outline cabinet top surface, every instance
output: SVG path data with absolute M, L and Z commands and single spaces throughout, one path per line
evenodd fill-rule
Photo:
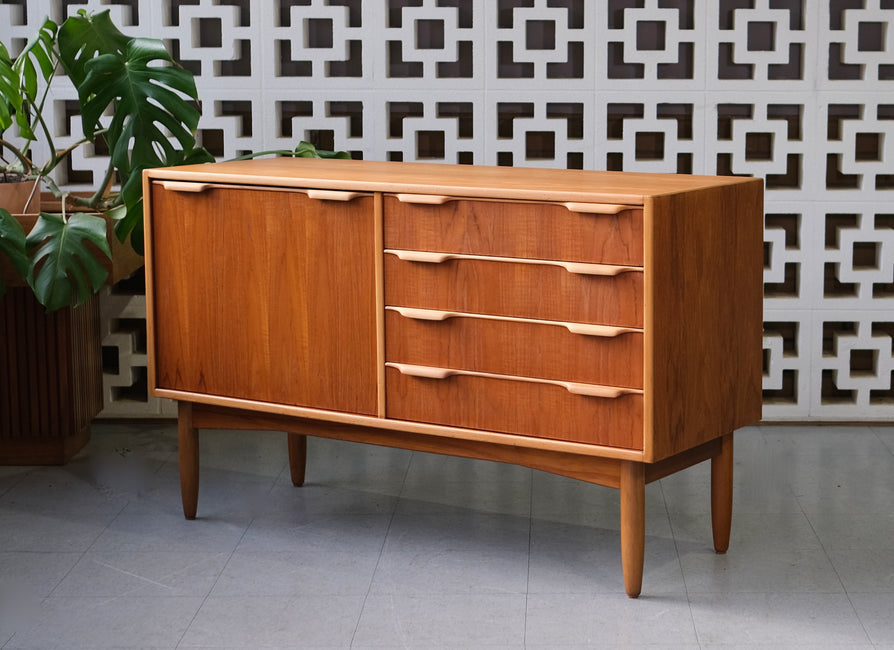
M 752 178 L 528 168 L 371 161 L 292 158 L 269 158 L 154 169 L 145 171 L 146 178 L 152 179 L 290 187 L 306 187 L 341 190 L 431 194 L 488 198 L 511 198 L 531 200 L 612 202 L 639 205 L 650 197 L 749 182 L 754 183 L 763 181 Z

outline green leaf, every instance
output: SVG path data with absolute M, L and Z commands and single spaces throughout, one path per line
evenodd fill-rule
M 317 158 L 327 158 L 348 159 L 352 158 L 349 153 L 342 151 L 333 151 L 317 149 L 312 143 L 305 141 L 301 141 L 292 154 L 294 157 Z
M 53 21 L 47 18 L 39 29 L 36 35 L 29 40 L 16 60 L 13 66 L 19 76 L 28 101 L 36 104 L 38 97 L 40 80 L 46 83 L 54 76 L 57 62 L 55 47 L 58 25 Z
M 6 209 L 0 208 L 0 258 L 4 257 L 11 261 L 12 265 L 18 274 L 23 278 L 27 276 L 30 264 L 26 248 L 26 236 L 22 226 Z M 0 296 L 4 295 L 6 287 L 0 274 Z
M 109 10 L 92 14 L 81 11 L 67 19 L 60 28 L 58 38 L 60 58 L 63 66 L 76 88 L 80 87 L 87 75 L 89 62 L 99 55 L 108 54 L 123 56 L 130 38 L 125 35 L 115 26 L 110 17 Z
M 173 61 L 161 41 L 150 39 L 134 39 L 127 45 L 125 58 L 110 54 L 100 55 L 86 65 L 87 75 L 78 89 L 83 108 L 82 116 L 85 136 L 92 141 L 96 130 L 101 127 L 100 118 L 111 104 L 114 108 L 114 115 L 106 134 L 113 163 L 125 174 L 133 167 L 162 165 L 176 151 L 169 139 L 167 131 L 179 142 L 182 149 L 190 149 L 195 143 L 193 132 L 199 121 L 199 112 L 189 99 L 197 97 L 194 79 L 188 71 L 172 66 Z
M 7 129 L 14 120 L 18 124 L 22 137 L 28 140 L 35 139 L 31 122 L 31 111 L 26 109 L 29 103 L 37 110 L 42 102 L 43 93 L 54 75 L 57 63 L 55 44 L 57 25 L 52 20 L 46 19 L 34 37 L 27 43 L 19 56 L 13 62 L 5 46 L 0 49 L 0 131 Z
M 13 124 L 13 115 L 21 108 L 22 98 L 19 89 L 19 78 L 13 67 L 8 52 L 0 42 L 0 134 Z
M 100 216 L 78 213 L 70 215 L 67 221 L 59 214 L 41 213 L 37 222 L 27 238 L 27 243 L 32 253 L 33 263 L 28 280 L 38 300 L 50 311 L 71 305 L 82 304 L 101 287 L 107 277 L 108 273 L 97 258 L 96 247 L 109 259 L 111 254 L 106 236 L 106 220 Z

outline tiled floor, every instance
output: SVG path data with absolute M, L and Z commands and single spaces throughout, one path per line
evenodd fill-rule
M 737 433 L 736 484 L 732 544 L 727 556 L 715 555 L 711 546 L 706 464 L 648 486 L 644 596 L 632 601 L 624 595 L 620 564 L 617 492 L 523 468 L 316 439 L 310 441 L 307 485 L 299 489 L 289 485 L 284 434 L 203 431 L 199 520 L 184 521 L 180 508 L 174 427 L 168 424 L 98 424 L 88 449 L 62 468 L 0 468 L 0 648 L 397 648 L 776 647 L 894 648 L 894 427 L 755 427 Z

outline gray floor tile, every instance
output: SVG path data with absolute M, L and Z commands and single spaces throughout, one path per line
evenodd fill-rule
M 650 596 L 632 600 L 622 595 L 597 594 L 583 595 L 555 594 L 533 594 L 528 598 L 526 632 L 526 644 L 530 647 L 557 647 L 570 646 L 626 648 L 651 646 L 660 647 L 697 647 L 697 641 L 689 606 L 685 599 Z
M 43 601 L 38 609 L 30 614 L 26 624 L 18 628 L 4 649 L 89 648 L 175 648 L 202 602 L 201 598 L 172 597 L 168 598 L 117 598 L 77 597 L 73 598 L 50 598 Z
M 157 551 L 153 552 L 112 551 L 108 552 L 90 552 L 84 555 L 53 592 L 52 597 L 139 597 L 206 596 L 217 581 L 229 557 L 228 553 L 184 552 Z
M 7 552 L 84 552 L 99 538 L 114 520 L 116 516 L 91 513 L 44 513 L 37 510 L 21 510 L 0 503 L 0 549 Z
M 40 598 L 49 596 L 77 563 L 81 557 L 82 553 L 36 552 L 10 552 L 0 551 L 0 610 L 14 599 L 26 594 Z
M 180 648 L 213 647 L 264 648 L 349 647 L 360 617 L 363 601 L 363 596 L 323 596 L 255 597 L 239 596 L 235 597 L 209 597 L 202 605 L 180 643 Z
M 681 563 L 688 593 L 712 593 L 733 594 L 753 592 L 830 593 L 844 593 L 844 588 L 832 564 L 824 551 L 805 549 L 775 549 L 766 551 L 756 547 L 731 549 L 727 554 L 719 555 L 708 549 L 689 550 L 684 545 L 679 548 Z
M 880 647 L 894 647 L 894 589 L 885 593 L 850 593 L 849 596 L 859 618 L 873 643 Z
M 457 514 L 433 515 L 396 515 L 392 522 L 373 581 L 371 594 L 425 594 L 524 593 L 527 586 L 530 523 L 527 518 L 469 512 Z
M 525 640 L 525 598 L 524 594 L 464 595 L 431 595 L 417 596 L 401 594 L 370 595 L 367 600 L 354 640 L 355 646 L 387 646 L 407 648 L 424 648 L 523 647 Z
M 751 593 L 747 594 L 713 593 L 691 597 L 692 616 L 699 641 L 703 646 L 738 645 L 743 647 L 766 646 L 779 648 L 800 647 L 818 648 L 859 646 L 871 643 L 846 594 Z
M 109 525 L 96 540 L 90 550 L 97 552 L 127 551 L 132 552 L 194 552 L 231 553 L 242 538 L 249 525 L 249 520 L 233 520 L 202 518 L 192 521 L 186 520 L 181 513 L 169 510 L 155 511 L 142 505 L 130 506 Z

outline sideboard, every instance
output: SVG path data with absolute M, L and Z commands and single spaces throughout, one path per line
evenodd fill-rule
M 278 158 L 157 169 L 144 172 L 149 378 L 152 395 L 177 399 L 181 490 L 185 517 L 196 517 L 199 473 L 199 428 L 286 431 L 293 484 L 304 483 L 307 435 L 513 463 L 619 489 L 622 568 L 627 595 L 639 595 L 644 571 L 645 484 L 703 461 L 710 461 L 713 544 L 718 553 L 728 549 L 731 519 L 734 429 L 757 422 L 761 415 L 763 185 L 760 179 L 361 161 Z

